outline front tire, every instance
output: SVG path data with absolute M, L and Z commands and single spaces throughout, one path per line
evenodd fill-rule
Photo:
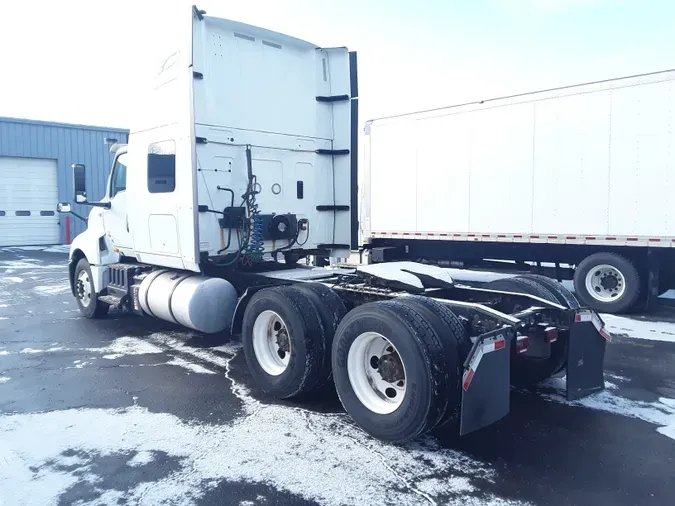
M 596 253 L 584 259 L 576 268 L 574 278 L 575 291 L 581 300 L 586 304 L 599 312 L 614 313 L 620 313 L 627 312 L 635 306 L 640 299 L 642 282 L 639 274 L 634 264 L 623 256 L 612 253 Z
M 102 318 L 108 313 L 109 305 L 103 302 L 98 300 L 93 281 L 93 277 L 90 266 L 86 258 L 81 258 L 77 264 L 73 276 L 74 294 L 80 311 L 86 318 Z
M 419 311 L 401 302 L 381 301 L 361 305 L 349 312 L 339 325 L 333 344 L 333 377 L 338 395 L 346 411 L 363 430 L 376 438 L 395 443 L 408 441 L 432 429 L 442 418 L 448 405 L 449 377 L 443 346 L 437 333 Z

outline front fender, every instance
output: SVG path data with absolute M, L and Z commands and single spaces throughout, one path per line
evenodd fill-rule
M 113 250 L 112 245 L 105 233 L 105 229 L 103 223 L 103 214 L 101 208 L 93 208 L 89 215 L 87 229 L 75 237 L 71 243 L 69 255 L 69 267 L 71 291 L 75 290 L 73 280 L 75 268 L 81 258 L 86 258 L 92 269 L 94 288 L 98 294 L 104 287 L 103 275 L 95 275 L 102 273 L 100 267 L 119 262 L 121 256 Z

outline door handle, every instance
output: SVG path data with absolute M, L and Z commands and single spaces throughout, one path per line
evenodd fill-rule
M 129 232 L 129 228 L 128 215 L 125 215 L 126 227 L 126 231 Z

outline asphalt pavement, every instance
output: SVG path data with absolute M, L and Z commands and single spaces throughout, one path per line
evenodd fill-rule
M 606 321 L 617 337 L 606 352 L 606 391 L 574 403 L 566 402 L 561 394 L 564 379 L 554 379 L 534 391 L 513 391 L 509 416 L 492 426 L 462 438 L 439 433 L 403 446 L 386 445 L 365 435 L 345 415 L 333 390 L 295 402 L 273 402 L 258 391 L 247 374 L 239 344 L 224 335 L 206 337 L 157 320 L 113 313 L 101 321 L 81 318 L 68 286 L 66 254 L 57 249 L 8 249 L 0 250 L 0 506 L 93 504 L 252 505 L 478 504 L 597 505 L 670 505 L 675 501 L 675 308 L 665 307 L 652 316 L 612 317 Z

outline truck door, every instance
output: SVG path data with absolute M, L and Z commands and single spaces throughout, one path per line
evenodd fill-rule
M 110 203 L 110 208 L 103 211 L 103 217 L 105 230 L 114 247 L 120 249 L 121 253 L 131 254 L 132 250 L 132 241 L 128 221 L 127 194 L 126 190 L 127 176 L 127 152 L 119 152 L 114 161 L 108 189 L 108 199 Z

